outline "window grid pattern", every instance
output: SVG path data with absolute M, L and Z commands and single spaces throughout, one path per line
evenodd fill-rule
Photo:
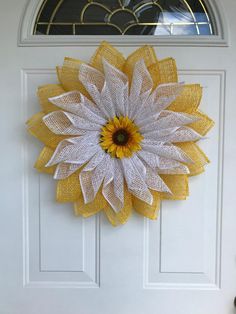
M 44 0 L 39 11 L 37 16 L 33 33 L 35 35 L 158 35 L 166 35 L 170 36 L 187 35 L 213 35 L 214 33 L 211 20 L 205 4 L 200 0 L 144 0 L 142 1 L 132 0 Z

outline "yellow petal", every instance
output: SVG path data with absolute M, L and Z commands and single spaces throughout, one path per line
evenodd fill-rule
M 131 81 L 135 64 L 141 59 L 143 59 L 147 67 L 149 67 L 157 62 L 157 60 L 154 48 L 146 45 L 142 47 L 133 52 L 127 59 L 124 66 L 124 71 L 128 77 L 130 81 Z
M 156 192 L 157 191 L 152 191 L 153 199 L 153 203 L 154 204 L 150 205 L 142 201 L 134 196 L 132 196 L 132 200 L 133 208 L 136 212 L 150 219 L 157 219 L 157 214 L 160 208 L 160 193 Z
M 63 66 L 60 71 L 60 81 L 66 91 L 70 91 L 77 90 L 79 91 L 86 96 L 90 98 L 90 97 L 83 85 L 79 80 L 79 68 L 80 66 L 83 62 L 79 60 L 70 58 L 66 58 L 65 57 Z
M 113 226 L 117 226 L 117 225 L 126 223 L 130 216 L 132 212 L 132 202 L 131 195 L 128 191 L 126 187 L 125 188 L 125 194 L 124 206 L 122 210 L 117 213 L 111 208 L 109 204 L 104 208 L 104 211 L 108 219 Z
M 209 160 L 202 150 L 198 147 L 198 145 L 192 142 L 188 142 L 184 143 L 176 143 L 175 145 L 182 149 L 192 160 L 195 163 L 190 163 L 186 164 L 190 172 L 190 176 L 198 175 L 204 171 L 204 167 L 208 162 L 209 164 Z
M 81 193 L 81 189 L 80 185 L 79 176 L 80 170 L 78 170 L 67 178 L 62 180 L 59 180 L 57 184 L 56 198 L 58 202 L 75 202 L 80 199 Z
M 198 108 L 200 104 L 202 97 L 202 87 L 198 84 L 192 84 L 190 85 L 185 85 L 180 95 L 176 99 L 167 109 L 170 110 L 180 112 L 185 112 L 191 114 L 193 114 Z
M 160 175 L 163 180 L 169 188 L 171 190 L 172 194 L 166 193 L 159 193 L 161 194 L 161 198 L 165 199 L 176 200 L 185 200 L 189 194 L 188 183 L 188 176 L 186 175 Z
M 51 158 L 54 152 L 54 150 L 50 148 L 45 146 L 41 152 L 34 166 L 38 171 L 45 173 L 52 174 L 55 172 L 56 166 L 56 165 L 49 167 L 45 167 L 45 166 Z
M 189 125 L 190 127 L 200 134 L 204 136 L 205 135 L 209 132 L 209 131 L 214 125 L 214 121 L 211 119 L 205 114 L 199 111 L 198 111 L 193 114 L 199 118 L 199 120 Z
M 161 79 L 159 63 L 157 62 L 148 67 L 149 72 L 152 78 L 153 84 L 153 89 L 154 89 L 159 85 L 161 84 Z
M 38 88 L 38 92 L 39 102 L 41 106 L 43 111 L 46 113 L 48 113 L 56 110 L 60 110 L 61 109 L 49 102 L 48 98 L 57 96 L 61 94 L 65 93 L 65 91 L 61 85 L 57 84 L 49 84 Z
M 159 67 L 160 83 L 161 84 L 169 83 L 173 83 L 178 82 L 178 77 L 176 63 L 174 59 L 172 58 L 168 58 L 158 62 Z
M 84 202 L 83 195 L 81 194 L 78 200 L 75 202 L 74 207 L 74 211 L 76 215 L 81 215 L 84 217 L 89 217 L 97 213 L 103 209 L 107 206 L 107 203 L 102 194 L 101 191 L 99 191 L 96 196 L 93 202 L 87 203 L 89 204 L 84 204 Z
M 102 60 L 103 58 L 107 61 L 112 65 L 122 71 L 125 61 L 125 59 L 123 55 L 116 49 L 108 43 L 104 41 L 100 45 L 93 56 L 92 57 L 90 63 L 90 65 L 99 70 L 103 73 L 103 67 Z
M 70 136 L 57 135 L 50 131 L 47 126 L 46 126 L 42 120 L 44 113 L 40 112 L 31 117 L 27 122 L 28 130 L 30 134 L 31 134 L 46 145 L 47 146 L 51 148 L 56 148 L 60 141 L 64 139 L 69 137 Z

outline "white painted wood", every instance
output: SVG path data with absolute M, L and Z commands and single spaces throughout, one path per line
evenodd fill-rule
M 204 174 L 190 179 L 190 196 L 187 201 L 163 202 L 161 213 L 157 221 L 148 221 L 135 214 L 125 226 L 113 228 L 103 215 L 86 220 L 74 217 L 70 205 L 56 204 L 54 195 L 55 185 L 50 176 L 38 175 L 33 168 L 34 161 L 42 145 L 27 134 L 24 125 L 26 119 L 39 109 L 36 97 L 37 85 L 56 82 L 55 65 L 61 65 L 65 56 L 88 60 L 95 49 L 85 45 L 79 47 L 68 44 L 52 47 L 25 47 L 17 47 L 17 33 L 20 21 L 19 14 L 24 8 L 24 1 L 0 1 L 0 35 L 1 49 L 0 70 L 1 113 L 0 117 L 1 151 L 0 183 L 1 199 L 0 239 L 0 314 L 111 314 L 153 314 L 234 314 L 233 300 L 236 294 L 236 246 L 235 209 L 236 199 L 234 183 L 236 164 L 235 123 L 236 109 L 235 105 L 236 39 L 235 2 L 231 0 L 221 2 L 229 27 L 230 47 L 215 47 L 214 41 L 208 43 L 208 47 L 187 47 L 187 40 L 184 47 L 177 43 L 162 45 L 156 49 L 159 58 L 174 57 L 177 62 L 181 78 L 188 82 L 200 82 L 204 87 L 204 95 L 201 108 L 216 120 L 216 126 L 201 144 L 212 161 Z M 120 48 L 125 55 L 133 51 L 132 43 Z

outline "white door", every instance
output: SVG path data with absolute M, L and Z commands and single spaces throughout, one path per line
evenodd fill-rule
M 107 221 L 104 215 L 93 217 L 85 220 L 74 216 L 71 205 L 55 203 L 55 185 L 49 176 L 37 173 L 32 167 L 42 145 L 27 134 L 24 122 L 39 110 L 36 92 L 38 86 L 49 83 L 56 83 L 55 66 L 61 65 L 65 56 L 88 61 L 96 47 L 89 44 L 46 44 L 49 39 L 37 43 L 37 37 L 17 45 L 21 11 L 25 10 L 25 1 L 0 0 L 0 78 L 1 112 L 0 116 L 1 144 L 0 190 L 1 194 L 0 245 L 0 314 L 129 314 L 133 313 L 140 314 L 231 314 L 235 313 L 234 300 L 236 293 L 236 196 L 235 189 L 236 147 L 235 143 L 236 129 L 236 90 L 235 85 L 236 61 L 236 3 L 232 0 L 220 1 L 224 11 L 225 32 L 229 31 L 229 42 L 199 41 L 188 43 L 188 39 L 157 42 L 155 46 L 159 59 L 171 56 L 176 59 L 181 79 L 189 83 L 200 83 L 204 88 L 204 95 L 200 108 L 215 120 L 215 126 L 201 145 L 211 161 L 204 174 L 190 179 L 190 197 L 185 201 L 163 201 L 161 212 L 157 221 L 149 221 L 138 215 L 134 214 L 126 225 L 114 228 Z M 136 48 L 124 40 L 119 48 L 126 56 Z M 30 24 L 31 15 L 27 13 L 24 22 Z

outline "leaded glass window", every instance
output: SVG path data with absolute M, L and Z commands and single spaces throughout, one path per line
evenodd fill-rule
M 34 35 L 154 35 L 159 36 L 164 35 L 168 36 L 189 35 L 187 36 L 200 35 L 213 35 L 215 34 L 211 19 L 206 4 L 201 0 L 98 0 L 44 0 L 42 4 L 36 19 L 34 30 Z

